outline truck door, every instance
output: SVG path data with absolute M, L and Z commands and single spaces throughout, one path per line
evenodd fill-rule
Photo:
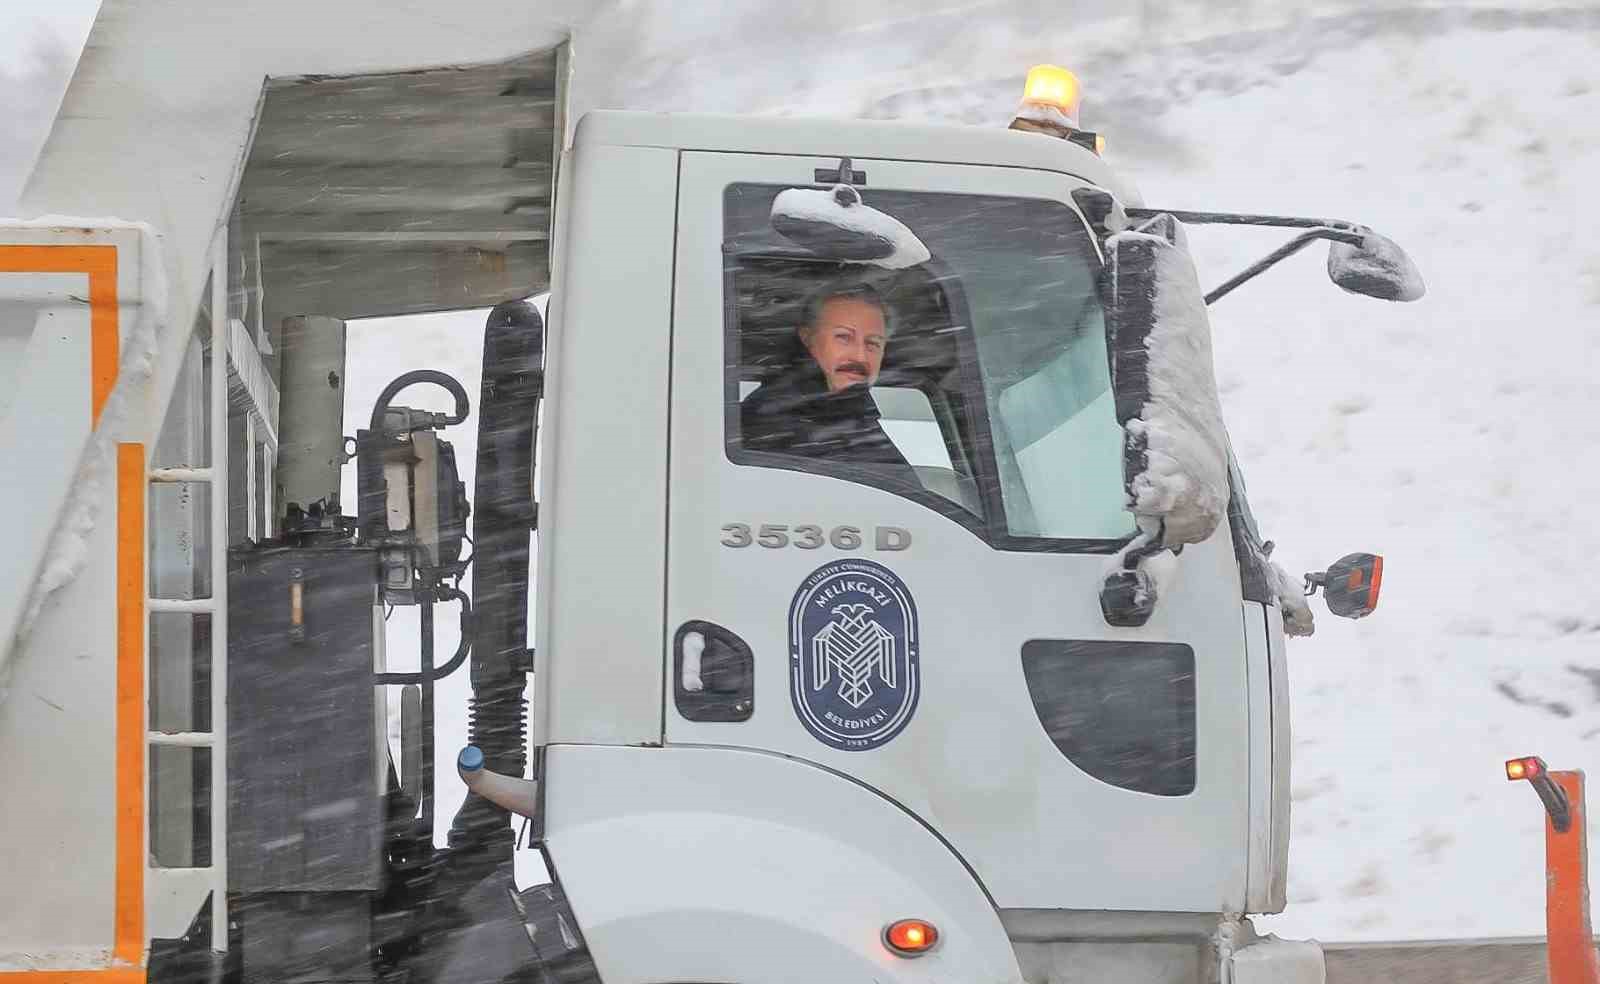
M 839 159 L 707 153 L 681 155 L 671 380 L 666 743 L 747 748 L 811 762 L 862 783 L 922 819 L 964 857 L 1000 907 L 1219 912 L 1244 905 L 1248 800 L 1248 714 L 1239 579 L 1226 529 L 1181 554 L 1152 620 L 1140 629 L 1107 626 L 1097 602 L 1107 564 L 1134 532 L 1121 500 L 1121 430 L 1114 420 L 1097 283 L 1100 255 L 1069 194 L 1084 183 L 1065 174 L 1020 169 L 855 159 L 856 187 L 864 204 L 899 221 L 927 247 L 929 259 L 897 270 L 853 261 L 785 236 L 770 221 L 774 199 L 783 189 L 827 187 Z M 798 331 L 840 290 L 881 310 L 889 332 L 869 407 L 858 390 L 834 392 Z

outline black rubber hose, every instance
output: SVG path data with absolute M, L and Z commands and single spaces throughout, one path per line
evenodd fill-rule
M 375 402 L 369 424 L 371 431 L 380 432 L 384 415 L 391 401 L 403 388 L 418 383 L 432 383 L 442 387 L 451 393 L 455 402 L 455 413 L 445 420 L 445 425 L 454 425 L 462 423 L 470 413 L 469 397 L 463 385 L 453 377 L 441 371 L 429 369 L 408 371 L 392 381 L 381 391 Z
M 472 646 L 474 627 L 474 619 L 470 598 L 464 593 L 445 585 L 441 585 L 436 589 L 441 599 L 459 601 L 461 605 L 460 622 L 460 638 L 457 649 L 447 662 L 433 669 L 431 673 L 415 672 L 387 672 L 373 675 L 375 683 L 392 685 L 419 684 L 427 680 L 437 681 L 455 672 L 466 660 Z
M 537 414 L 543 387 L 543 324 L 536 308 L 526 301 L 502 303 L 489 314 L 485 332 L 473 509 L 473 597 L 475 636 L 471 657 L 472 696 L 469 711 L 469 742 L 483 750 L 487 769 L 520 777 L 526 770 L 525 691 L 528 647 L 527 609 L 531 534 L 535 516 L 532 486 Z M 500 865 L 510 863 L 515 838 L 506 811 L 475 795 L 469 795 L 454 819 L 449 838 L 451 853 L 448 877 L 458 885 L 478 881 Z

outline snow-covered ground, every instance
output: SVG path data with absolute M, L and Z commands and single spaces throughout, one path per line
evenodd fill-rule
M 1354 548 L 1387 555 L 1383 607 L 1363 623 L 1321 618 L 1318 635 L 1291 648 L 1296 754 L 1289 912 L 1278 922 L 1283 932 L 1346 939 L 1542 932 L 1541 818 L 1531 790 L 1503 781 L 1502 759 L 1537 752 L 1559 767 L 1591 765 L 1600 746 L 1600 590 L 1590 572 L 1600 530 L 1587 510 L 1600 499 L 1600 340 L 1594 331 L 1600 310 L 1600 199 L 1590 183 L 1600 172 L 1600 32 L 1589 28 L 1380 32 L 1229 93 L 1197 92 L 1162 115 L 1190 160 L 1181 171 L 1132 160 L 1150 200 L 1348 217 L 1370 222 L 1406 246 L 1429 282 L 1430 296 L 1413 306 L 1365 302 L 1325 287 L 1320 266 L 1307 258 L 1216 305 L 1219 382 L 1258 516 L 1283 546 L 1276 558 L 1310 570 Z M 1220 275 L 1249 259 L 1240 242 L 1209 234 L 1201 261 Z
M 1216 362 L 1230 428 L 1265 532 L 1280 544 L 1274 558 L 1295 571 L 1317 569 L 1352 549 L 1386 555 L 1384 603 L 1373 617 L 1351 624 L 1321 613 L 1316 636 L 1291 643 L 1296 756 L 1290 911 L 1267 922 L 1277 933 L 1336 940 L 1542 933 L 1541 815 L 1531 790 L 1503 781 L 1502 759 L 1537 752 L 1558 767 L 1589 765 L 1600 751 L 1600 590 L 1589 574 L 1600 548 L 1600 525 L 1588 511 L 1600 498 L 1600 244 L 1600 195 L 1600 9 L 1286 2 L 973 2 L 929 12 L 910 2 L 653 4 L 609 3 L 578 42 L 578 105 L 921 118 L 1003 126 L 1029 63 L 1048 60 L 1075 67 L 1086 84 L 1083 124 L 1107 135 L 1109 160 L 1133 174 L 1151 205 L 1324 215 L 1367 222 L 1405 245 L 1430 285 L 1426 299 L 1397 306 L 1344 295 L 1325 280 L 1319 249 L 1298 257 L 1215 305 Z M 357 326 L 351 339 L 350 406 L 364 418 L 372 394 L 396 372 L 429 364 L 459 370 L 473 393 L 482 315 Z M 1205 283 L 1216 283 L 1280 242 L 1280 234 L 1191 230 Z M 440 729 L 440 775 L 448 779 L 454 739 Z M 441 652 L 454 643 L 441 620 Z

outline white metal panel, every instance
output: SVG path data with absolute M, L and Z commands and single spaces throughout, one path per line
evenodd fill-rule
M 654 749 L 557 746 L 547 750 L 546 843 L 597 966 L 606 984 L 650 984 L 661 981 L 739 981 L 748 984 L 856 984 L 925 981 L 1021 984 L 1016 958 L 998 916 L 958 857 L 898 805 L 841 776 L 779 756 L 724 749 Z M 929 920 L 945 934 L 938 948 L 916 961 L 894 957 L 878 941 L 889 921 L 913 916 Z
M 601 148 L 575 152 L 568 161 L 561 281 L 554 293 L 546 356 L 548 390 L 540 450 L 544 486 L 539 535 L 538 698 L 542 733 L 552 742 L 658 743 L 661 736 L 661 669 L 653 655 L 661 649 L 667 486 L 667 403 L 677 154 L 659 149 Z
M 216 747 L 210 758 L 211 799 L 210 814 L 212 856 L 211 921 L 213 950 L 226 951 L 229 937 L 227 893 L 228 796 L 227 763 L 228 624 L 227 563 L 228 535 L 228 496 L 219 482 L 210 495 L 210 562 L 213 610 L 211 618 L 211 729 Z M 229 474 L 228 384 L 229 342 L 227 259 L 227 231 L 225 225 L 217 230 L 211 248 L 211 367 L 210 404 L 206 409 L 210 417 L 211 465 L 220 476 Z
M 552 616 L 550 601 L 555 572 L 550 523 L 559 510 L 552 497 L 556 484 L 549 468 L 553 467 L 553 450 L 559 443 L 560 411 L 551 395 L 561 389 L 554 377 L 551 359 L 559 355 L 565 309 L 567 258 L 565 249 L 557 247 L 550 252 L 550 292 L 544 296 L 544 304 L 546 388 L 538 422 L 533 490 L 539 513 L 539 525 L 531 546 L 535 576 L 530 591 L 532 610 L 529 629 L 534 641 L 534 679 L 537 683 L 530 701 L 529 728 L 530 762 L 536 762 L 534 754 L 549 741 L 550 689 L 543 683 L 553 671 L 549 645 Z M 552 240 L 559 245 L 569 241 L 573 151 L 568 147 L 558 158 L 552 230 Z
M 1242 614 L 1244 631 L 1250 756 L 1249 779 L 1249 826 L 1246 912 L 1277 911 L 1271 907 L 1272 848 L 1273 840 L 1272 812 L 1274 787 L 1273 725 L 1270 688 L 1269 653 L 1265 604 L 1244 600 Z
M 91 562 L 43 608 L 11 666 L 10 697 L 0 705 L 0 870 L 0 967 L 14 955 L 99 947 L 108 952 L 112 946 L 116 831 L 116 532 L 113 500 L 104 503 L 104 520 L 87 533 L 85 547 Z
M 27 425 L 0 440 L 0 455 L 32 463 L 0 488 L 29 492 L 21 503 L 4 502 L 13 533 L 46 536 L 53 588 L 25 636 L 13 637 L 7 624 L 0 641 L 11 645 L 9 699 L 0 700 L 0 868 L 5 874 L 0 900 L 0 968 L 67 969 L 103 966 L 112 951 L 120 815 L 117 810 L 118 524 L 118 441 L 153 442 L 152 399 L 143 379 L 148 344 L 161 328 L 159 278 L 149 277 L 155 239 L 126 223 L 73 220 L 70 226 L 42 223 L 0 224 L 0 242 L 11 245 L 115 248 L 116 361 L 117 381 L 100 417 L 98 434 L 90 436 L 92 357 L 113 358 L 110 335 L 93 339 L 90 295 L 79 285 L 67 306 L 76 313 L 54 322 L 57 336 L 70 330 L 83 343 L 75 363 L 26 366 L 18 374 L 11 421 Z M 7 602 L 24 602 L 41 568 L 15 563 L 0 594 Z M 44 474 L 68 476 L 67 486 L 50 492 L 28 481 Z M 65 424 L 76 430 L 51 447 L 51 428 Z M 127 655 L 143 665 L 143 632 Z M 0 296 L 11 276 L 0 274 Z M 53 522 L 70 510 L 71 522 Z
M 91 429 L 91 327 L 86 274 L 0 273 L 0 334 L 6 339 L 0 355 L 11 361 L 7 367 L 9 411 L 0 412 L 0 452 L 12 465 L 0 487 L 0 514 L 7 517 L 6 562 L 0 565 L 0 667 L 12 656 L 12 639 L 29 598 L 55 524 L 76 474 Z
M 214 886 L 214 871 L 210 868 L 165 868 L 151 867 L 146 872 L 146 936 L 152 939 L 174 939 L 182 937 L 195 917 L 200 905 Z
M 1217 911 L 1242 908 L 1245 898 L 1249 757 L 1247 694 L 1238 574 L 1227 529 L 1186 549 L 1150 623 L 1136 630 L 1107 627 L 1096 600 L 1108 558 L 1102 555 L 998 552 L 953 521 L 894 494 L 819 475 L 732 465 L 723 450 L 723 269 L 721 193 L 732 180 L 810 184 L 814 167 L 836 165 L 837 159 L 685 154 L 681 180 L 673 362 L 669 631 L 693 618 L 718 622 L 751 643 L 755 654 L 755 713 L 744 723 L 693 723 L 667 709 L 667 741 L 756 747 L 804 758 L 854 776 L 907 806 L 941 833 L 973 865 L 1001 907 Z M 1185 797 L 1156 796 L 1117 788 L 1089 776 L 1063 757 L 1039 724 L 1024 681 L 1019 648 L 1030 639 L 1142 640 L 1189 643 L 1196 652 L 1197 789 Z M 819 565 L 852 555 L 886 564 L 906 582 L 921 615 L 921 702 L 914 719 L 898 738 L 871 752 L 834 751 L 805 732 L 789 703 L 786 626 L 788 606 L 801 582 Z M 1051 198 L 1066 202 L 1075 182 L 1062 175 L 1034 171 L 889 162 L 853 157 L 875 187 Z M 723 523 L 853 525 L 869 532 L 861 552 L 722 547 Z M 902 553 L 874 553 L 870 531 L 879 524 L 911 530 L 914 543 Z
M 1314 941 L 1291 941 L 1269 937 L 1254 942 L 1234 952 L 1228 959 L 1227 974 L 1223 979 L 1235 984 L 1326 984 L 1326 971 L 1324 955 L 1320 944 Z
M 243 322 L 236 318 L 230 318 L 228 362 L 230 369 L 230 401 L 238 400 L 252 416 L 260 440 L 276 445 L 279 416 L 280 395 L 273 377 L 264 364 L 256 344 Z
M 1272 771 L 1271 820 L 1272 835 L 1270 887 L 1263 912 L 1278 912 L 1285 909 L 1291 823 L 1291 796 L 1292 728 L 1286 646 L 1281 609 L 1273 605 L 1264 609 L 1270 657 L 1269 661 L 1272 725 Z

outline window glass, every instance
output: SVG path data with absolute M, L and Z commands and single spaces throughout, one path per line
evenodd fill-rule
M 862 203 L 899 221 L 927 246 L 931 258 L 901 271 L 848 261 L 787 239 L 771 225 L 772 204 L 782 186 L 733 184 L 724 193 L 728 301 L 727 434 L 729 457 L 737 463 L 824 473 L 894 491 L 962 522 L 997 546 L 1028 549 L 1097 549 L 1132 532 L 1121 486 L 1122 432 L 1114 417 L 1097 283 L 1100 264 L 1092 238 L 1075 212 L 1053 200 L 860 189 Z
M 1023 645 L 1022 656 L 1025 678 L 1038 718 L 1054 745 L 1080 769 L 1099 780 L 1128 790 L 1177 797 L 1194 791 L 1196 779 L 1195 661 L 1192 647 L 1175 643 L 1033 640 Z
M 148 825 L 150 861 L 153 867 L 174 868 L 207 867 L 211 862 L 210 816 L 211 802 L 211 749 L 206 747 L 164 746 L 149 746 L 148 800 L 151 805 Z

